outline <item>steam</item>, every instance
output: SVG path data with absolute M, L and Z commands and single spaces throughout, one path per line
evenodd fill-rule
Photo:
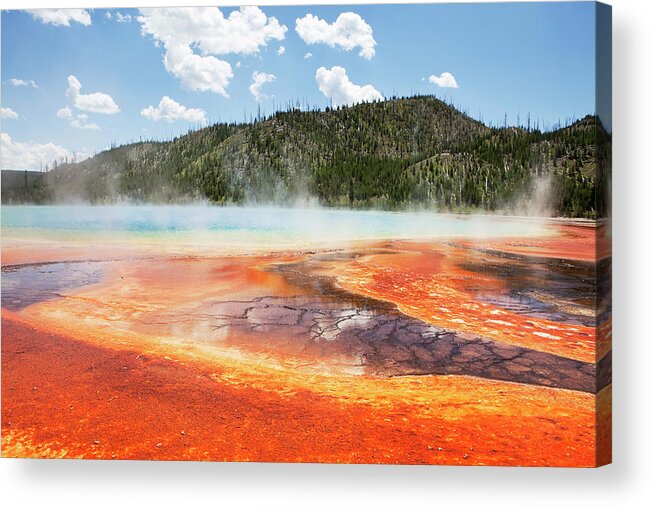
M 537 235 L 544 231 L 544 223 L 538 220 L 509 218 L 483 215 L 450 215 L 422 212 L 355 211 L 314 207 L 293 208 L 265 207 L 219 207 L 205 204 L 188 206 L 88 206 L 10 207 L 2 211 L 2 233 L 13 231 L 44 231 L 60 239 L 87 240 L 99 248 L 104 244 L 140 245 L 159 253 L 209 255 L 267 251 L 298 251 L 327 248 L 346 248 L 371 242 L 397 239 L 422 241 L 446 238 L 486 238 Z
M 514 214 L 518 216 L 535 217 L 552 217 L 554 213 L 553 186 L 553 177 L 550 172 L 542 176 L 535 177 L 531 190 L 523 192 L 515 199 L 513 207 L 508 214 Z

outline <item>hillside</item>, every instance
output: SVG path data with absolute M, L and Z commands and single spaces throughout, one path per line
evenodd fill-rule
M 384 209 L 423 208 L 451 211 L 482 210 L 516 211 L 523 206 L 529 212 L 578 217 L 595 217 L 603 213 L 604 204 L 597 203 L 596 192 L 600 180 L 598 156 L 605 161 L 610 152 L 597 151 L 597 119 L 589 116 L 565 128 L 545 133 L 517 128 L 491 129 L 432 96 L 420 96 L 319 111 L 292 110 L 246 124 L 217 124 L 165 142 L 145 142 L 117 147 L 78 164 L 61 164 L 31 185 L 31 191 L 10 200 L 42 203 L 81 200 L 99 204 L 123 200 L 160 203 L 181 202 L 202 199 L 221 204 L 264 203 L 290 204 L 310 197 L 325 206 L 375 207 Z M 531 209 L 531 201 L 542 201 Z
M 35 189 L 45 173 L 38 171 L 12 170 L 2 170 L 1 181 L 1 195 L 3 203 L 20 202 L 24 202 L 37 199 L 35 195 Z

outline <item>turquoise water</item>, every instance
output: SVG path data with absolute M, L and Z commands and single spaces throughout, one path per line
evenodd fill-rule
M 2 206 L 2 232 L 47 232 L 94 233 L 113 232 L 139 236 L 179 236 L 197 233 L 235 233 L 239 236 L 244 235 L 301 240 L 332 240 L 409 238 L 413 239 L 442 237 L 526 235 L 540 233 L 543 227 L 541 223 L 527 220 L 485 216 L 463 216 L 418 212 L 355 211 L 335 209 L 253 208 L 197 206 Z

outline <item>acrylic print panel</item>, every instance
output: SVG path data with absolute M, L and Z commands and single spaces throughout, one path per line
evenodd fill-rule
M 2 11 L 2 457 L 592 467 L 608 463 L 611 455 L 610 118 L 610 8 L 597 3 L 560 3 L 381 5 Z

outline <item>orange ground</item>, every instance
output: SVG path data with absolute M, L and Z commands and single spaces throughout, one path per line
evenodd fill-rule
M 242 364 L 174 358 L 139 354 L 135 350 L 102 348 L 30 327 L 6 312 L 3 316 L 3 336 L 2 382 L 3 406 L 3 455 L 8 456 L 75 457 L 131 459 L 191 459 L 257 461 L 298 461 L 590 466 L 594 465 L 594 397 L 587 394 L 459 377 L 436 377 L 385 379 L 330 377 L 246 367 Z M 531 442 L 545 443 L 542 448 Z
M 523 255 L 529 255 L 537 257 L 547 257 L 594 262 L 597 258 L 601 259 L 611 255 L 610 241 L 602 241 L 607 233 L 607 227 L 603 225 L 595 226 L 591 224 L 583 225 L 565 225 L 557 227 L 559 234 L 555 236 L 536 238 L 522 238 L 507 240 L 478 240 L 457 242 L 461 244 Z
M 445 246 L 411 243 L 399 243 L 391 246 L 396 252 L 392 255 L 365 256 L 349 263 L 344 267 L 336 265 L 340 286 L 358 293 L 393 302 L 405 313 L 440 326 L 488 337 L 501 341 L 586 362 L 595 362 L 596 328 L 577 325 L 570 325 L 516 314 L 487 303 L 479 302 L 466 290 L 470 286 L 495 290 L 502 284 L 497 278 L 462 269 L 457 266 L 458 261 L 476 256 L 476 252 L 454 246 Z
M 266 265 L 302 261 L 305 255 L 276 255 L 214 258 L 165 258 L 141 260 L 143 253 L 121 254 L 101 283 L 66 293 L 66 297 L 32 305 L 17 312 L 2 310 L 2 456 L 138 459 L 473 464 L 552 466 L 593 466 L 610 461 L 610 387 L 599 393 L 601 411 L 596 412 L 596 396 L 586 393 L 459 376 L 414 376 L 383 378 L 353 374 L 333 364 L 304 364 L 297 355 L 269 355 L 246 344 L 221 346 L 201 340 L 209 330 L 187 315 L 196 316 L 207 299 L 254 297 L 261 294 L 299 295 L 303 289 L 287 283 L 281 275 L 260 269 Z M 453 273 L 445 255 L 472 255 L 460 247 L 401 242 L 388 246 L 399 253 L 385 256 L 362 256 L 352 261 L 322 262 L 318 270 L 335 274 L 341 287 L 397 303 L 404 313 L 445 326 L 569 357 L 595 361 L 594 329 L 527 319 L 475 303 L 464 289 L 466 283 L 495 285 L 497 280 L 456 269 Z M 563 236 L 535 247 L 558 255 L 567 245 Z M 20 262 L 19 249 L 3 245 L 3 264 Z M 587 254 L 591 247 L 586 240 L 580 249 L 573 240 L 571 256 Z M 601 427 L 598 452 L 594 426 Z

